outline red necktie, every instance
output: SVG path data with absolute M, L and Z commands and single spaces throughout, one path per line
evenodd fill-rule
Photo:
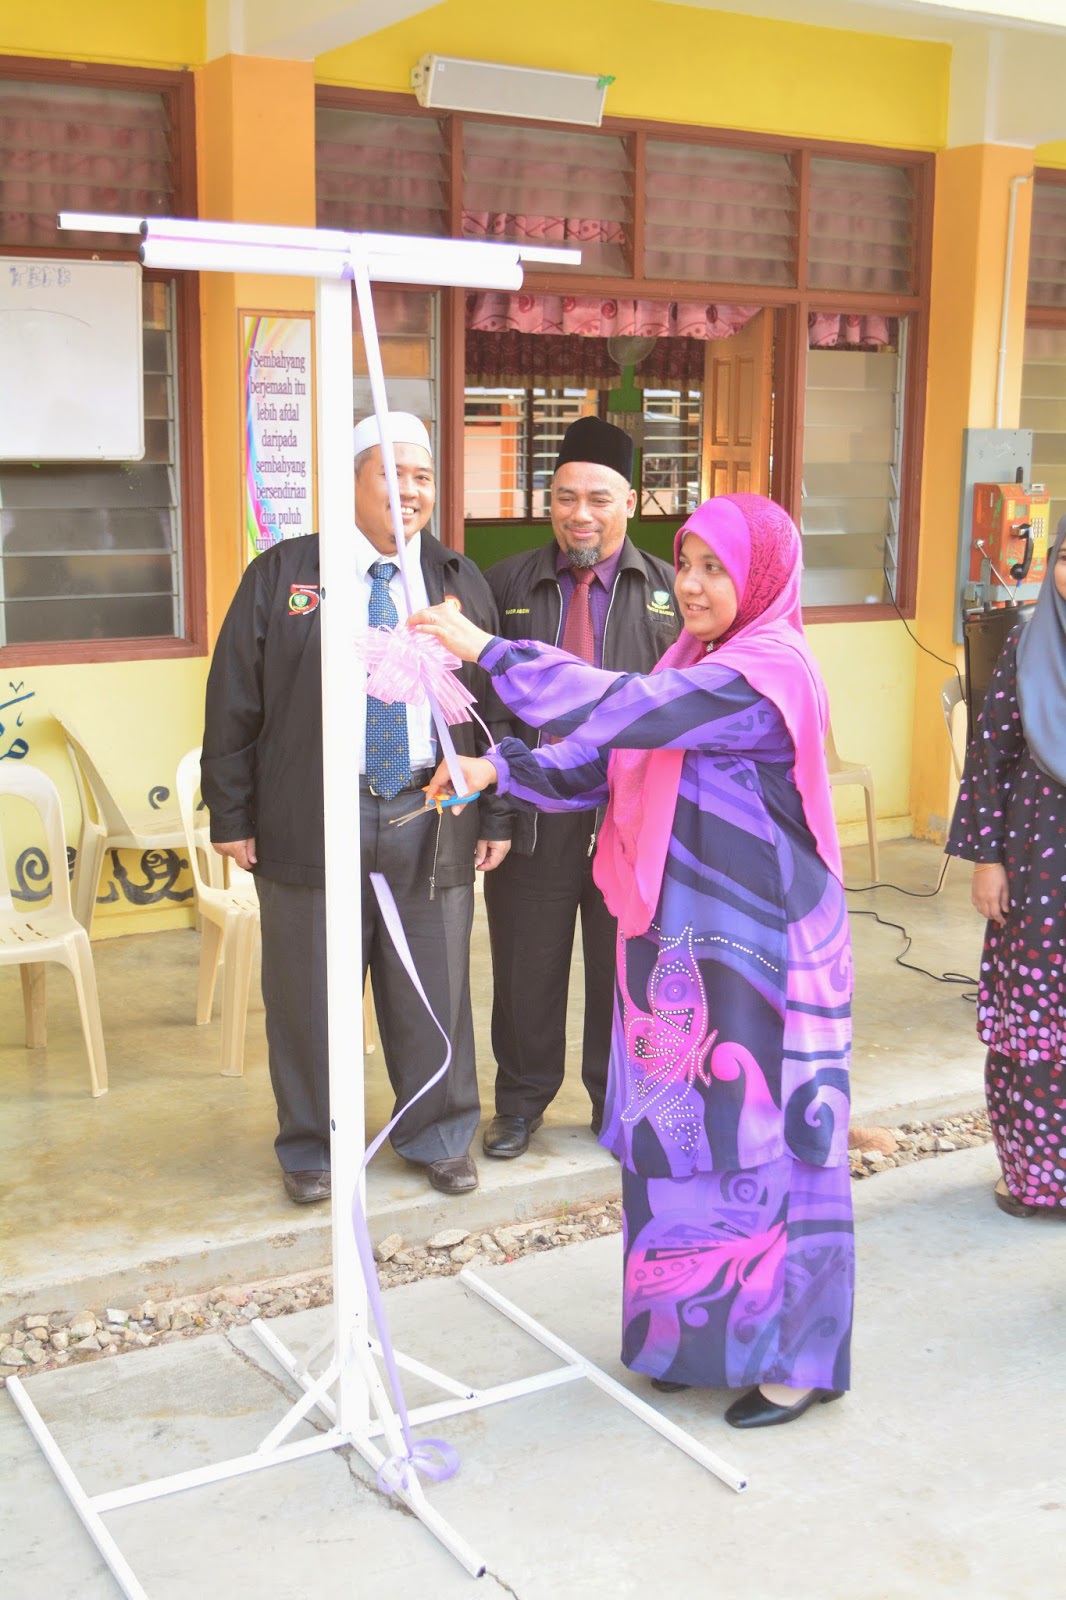
M 590 587 L 596 574 L 592 568 L 572 569 L 571 574 L 574 584 L 574 589 L 570 599 L 559 647 L 568 653 L 590 664 L 595 664 L 595 643 L 593 623 L 590 605 Z

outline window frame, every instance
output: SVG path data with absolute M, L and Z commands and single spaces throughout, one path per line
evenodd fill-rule
M 174 420 L 180 445 L 181 571 L 183 630 L 181 636 L 41 642 L 0 646 L 0 665 L 35 666 L 193 657 L 207 654 L 206 567 L 204 517 L 199 273 L 144 270 L 145 281 L 175 282 L 177 408 Z M 160 92 L 166 104 L 171 127 L 176 215 L 197 216 L 195 125 L 195 87 L 192 73 L 6 56 L 0 62 L 0 78 L 48 84 Z M 79 260 L 138 260 L 138 251 L 70 249 L 59 243 L 53 247 L 1 245 L 3 256 Z
M 532 384 L 524 387 L 514 386 L 515 391 L 524 396 L 525 444 L 525 465 L 528 487 L 526 493 L 527 503 L 531 503 L 536 490 L 533 481 L 534 444 L 535 440 L 534 413 L 538 385 Z M 514 517 L 482 516 L 467 516 L 464 512 L 463 524 L 478 527 L 490 527 L 508 524 L 551 527 L 550 514 L 545 516 L 525 515 Z M 597 399 L 595 415 L 602 420 L 608 420 L 608 391 L 590 388 L 586 393 L 596 393 Z M 570 386 L 558 384 L 545 387 L 564 392 Z M 465 403 L 468 391 L 464 383 L 464 431 L 466 426 Z M 459 474 L 460 482 L 465 490 L 464 474 Z
M 1056 307 L 1034 304 L 1027 301 L 1025 323 L 1026 327 L 1050 329 L 1066 328 L 1066 305 Z M 1066 169 L 1052 168 L 1036 166 L 1033 174 L 1034 190 L 1037 185 L 1044 185 L 1066 188 Z
M 935 153 L 606 116 L 599 131 L 625 138 L 630 153 L 632 180 L 627 244 L 629 277 L 529 269 L 522 286 L 531 294 L 599 294 L 661 300 L 698 299 L 759 304 L 777 313 L 777 339 L 771 495 L 800 519 L 808 314 L 821 311 L 908 317 L 910 326 L 908 368 L 905 381 L 896 603 L 806 608 L 808 622 L 876 620 L 915 615 L 925 402 L 935 169 Z M 647 139 L 788 154 L 795 175 L 797 215 L 793 284 L 789 287 L 647 278 L 644 273 L 646 172 Z M 811 159 L 822 158 L 904 167 L 914 188 L 914 280 L 909 293 L 813 290 L 808 283 L 808 227 Z M 419 106 L 412 95 L 318 85 L 315 106 L 437 119 L 445 132 L 448 166 L 447 213 L 451 237 L 462 237 L 462 128 L 468 121 L 573 131 L 572 125 L 473 113 L 448 113 Z M 460 460 L 463 442 L 464 344 L 464 291 L 442 290 L 441 442 L 446 459 Z M 440 506 L 443 541 L 462 549 L 463 521 L 462 473 L 452 473 Z

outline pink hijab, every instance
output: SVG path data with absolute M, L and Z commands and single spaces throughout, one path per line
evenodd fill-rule
M 686 534 L 695 534 L 712 548 L 728 572 L 738 595 L 738 612 L 731 627 L 713 647 L 713 664 L 731 668 L 780 710 L 796 749 L 794 778 L 818 853 L 834 876 L 842 878 L 842 866 L 824 754 L 829 705 L 821 675 L 804 638 L 800 603 L 801 546 L 798 531 L 786 512 L 767 498 L 747 493 L 713 498 L 700 505 L 675 536 L 675 565 Z M 594 862 L 594 876 L 625 936 L 646 932 L 657 907 L 671 834 L 685 751 L 679 750 L 618 750 L 611 753 L 608 771 L 611 795 Z M 707 659 L 706 646 L 685 630 L 653 670 L 695 666 Z

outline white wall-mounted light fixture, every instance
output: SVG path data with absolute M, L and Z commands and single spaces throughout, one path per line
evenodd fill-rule
M 606 90 L 614 80 L 610 75 L 585 75 L 426 54 L 412 68 L 411 83 L 419 104 L 425 107 L 570 123 L 596 127 L 601 126 Z

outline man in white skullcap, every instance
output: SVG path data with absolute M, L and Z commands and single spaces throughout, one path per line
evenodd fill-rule
M 254 560 L 245 573 L 219 634 L 208 681 L 201 782 L 215 848 L 255 874 L 261 912 L 264 998 L 271 1079 L 280 1129 L 275 1144 L 286 1190 L 296 1204 L 325 1199 L 330 1195 L 320 652 L 318 535 L 286 539 Z M 409 1110 L 391 1137 L 395 1149 L 445 1194 L 464 1193 L 478 1186 L 477 1170 L 468 1152 L 480 1116 L 469 987 L 469 952 L 475 869 L 492 870 L 509 849 L 510 821 L 505 803 L 492 800 L 395 829 L 389 822 L 413 810 L 440 757 L 428 708 L 366 699 L 362 671 L 353 660 L 351 693 L 360 697 L 360 818 L 364 963 L 369 967 L 383 1053 L 398 1107 L 407 1102 L 441 1063 L 441 1042 L 396 955 L 369 883 L 369 872 L 381 871 L 392 889 L 424 989 L 452 1041 L 452 1062 L 444 1081 Z M 496 633 L 496 611 L 487 585 L 472 561 L 442 546 L 426 529 L 436 498 L 429 434 L 417 416 L 390 412 L 387 425 L 396 462 L 414 608 L 453 597 L 480 626 Z M 378 426 L 369 416 L 354 429 L 355 519 L 353 543 L 364 626 L 391 626 L 406 613 Z M 480 754 L 488 741 L 476 723 L 452 729 L 460 753 Z M 475 696 L 485 699 L 488 679 L 475 665 L 460 673 Z

